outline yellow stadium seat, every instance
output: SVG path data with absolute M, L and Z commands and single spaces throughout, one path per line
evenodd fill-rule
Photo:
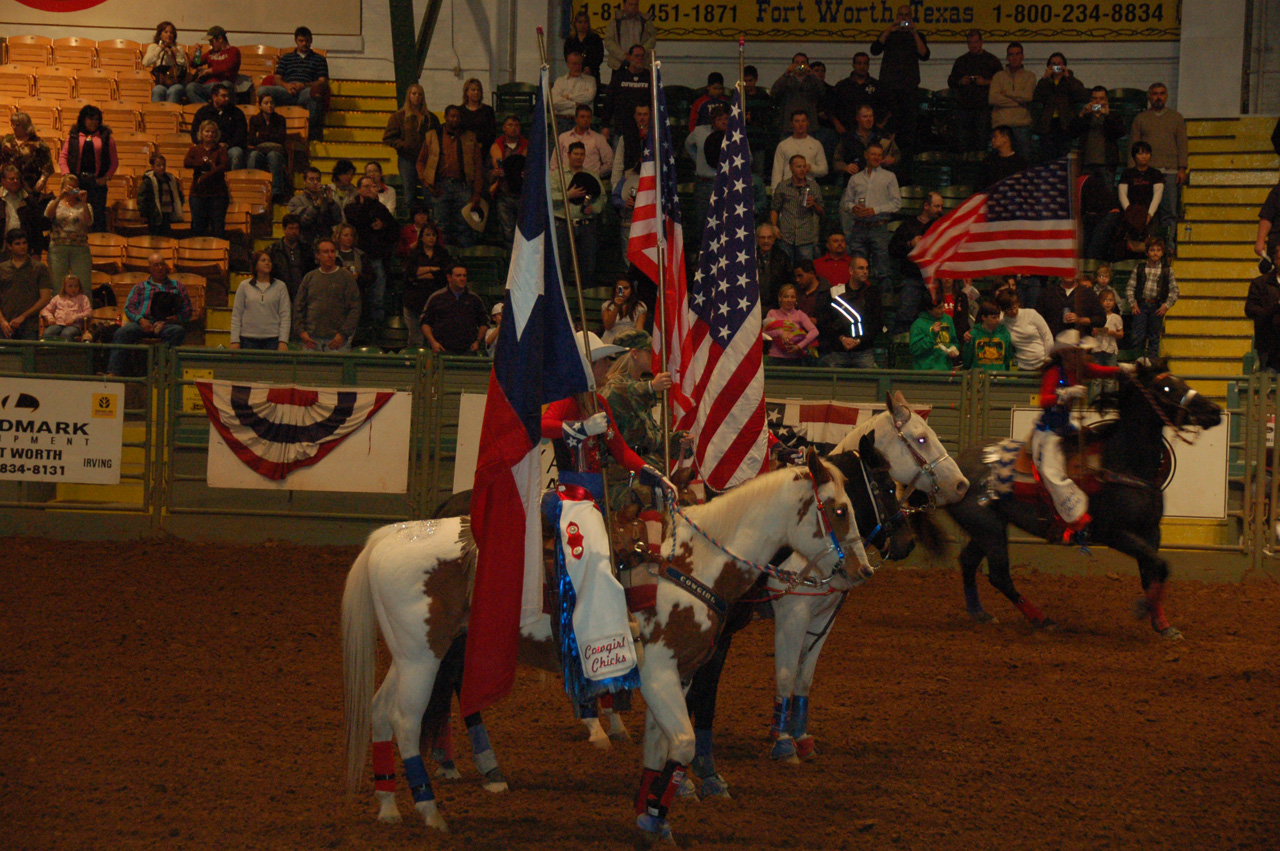
M 35 95 L 42 98 L 72 99 L 77 97 L 75 90 L 75 73 L 74 69 L 57 66 L 47 66 L 35 68 Z
M 76 90 L 78 98 L 103 106 L 112 101 L 117 100 L 115 72 L 98 68 L 85 68 L 76 70 Z
M 98 65 L 100 68 L 118 71 L 127 71 L 139 69 L 142 49 L 142 45 L 138 42 L 126 39 L 101 40 L 97 44 Z
M 32 35 L 10 36 L 7 40 L 7 55 L 5 62 L 22 65 L 50 65 L 52 40 L 48 37 Z
M 78 37 L 67 37 L 53 40 L 52 45 L 52 64 L 66 68 L 85 69 L 96 67 L 96 41 Z

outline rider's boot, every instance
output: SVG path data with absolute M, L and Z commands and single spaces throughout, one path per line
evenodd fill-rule
M 1086 546 L 1089 540 L 1088 528 L 1092 520 L 1091 516 L 1086 512 L 1075 521 L 1066 525 L 1062 541 L 1064 545 L 1073 545 Z

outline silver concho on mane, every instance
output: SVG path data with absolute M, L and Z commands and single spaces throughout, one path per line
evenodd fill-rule
M 986 481 L 986 489 L 977 502 L 984 507 L 993 502 L 1012 494 L 1014 481 L 1015 465 L 1024 445 L 1023 441 L 1008 438 L 984 448 L 982 459 L 989 471 Z

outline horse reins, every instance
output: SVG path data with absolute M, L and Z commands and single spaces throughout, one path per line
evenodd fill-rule
M 937 499 L 941 489 L 935 469 L 950 458 L 949 454 L 943 446 L 941 456 L 931 461 L 926 460 L 909 440 L 893 418 L 892 412 L 887 412 L 897 435 L 917 465 L 916 475 L 905 485 L 906 490 L 901 500 L 904 504 L 901 509 L 906 515 L 922 511 L 931 511 L 937 508 Z M 906 499 L 917 490 L 916 483 L 925 475 L 929 476 L 931 483 L 926 506 L 919 508 L 911 508 L 905 505 Z
M 1192 388 L 1188 387 L 1186 392 L 1177 404 L 1178 415 L 1176 424 L 1170 420 L 1159 400 L 1157 400 L 1151 390 L 1141 382 L 1135 380 L 1134 383 L 1157 415 L 1166 426 L 1174 431 L 1175 436 L 1187 445 L 1194 445 L 1199 436 L 1202 432 L 1197 428 L 1185 425 L 1185 419 L 1189 412 L 1187 405 L 1198 393 Z M 1188 439 L 1183 434 L 1184 430 L 1195 430 L 1195 439 Z M 1156 376 L 1155 380 L 1159 381 L 1170 377 L 1170 373 L 1166 371 Z

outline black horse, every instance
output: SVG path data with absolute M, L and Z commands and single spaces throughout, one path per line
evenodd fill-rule
M 1100 408 L 1117 410 L 1119 416 L 1090 429 L 1094 439 L 1101 441 L 1101 488 L 1088 498 L 1092 518 L 1091 540 L 1129 555 L 1137 561 L 1144 594 L 1137 607 L 1138 617 L 1149 616 L 1154 629 L 1168 639 L 1181 638 L 1181 633 L 1169 624 L 1161 603 L 1170 572 L 1168 563 L 1159 554 L 1163 501 L 1161 471 L 1164 458 L 1162 431 L 1166 425 L 1177 429 L 1213 427 L 1221 422 L 1221 407 L 1190 389 L 1184 380 L 1167 372 L 1164 361 L 1140 361 L 1132 375 L 1123 374 L 1117 392 L 1100 398 Z M 1003 594 L 1037 627 L 1051 622 L 1016 589 L 1010 575 L 1007 530 L 1009 523 L 1049 541 L 1053 532 L 1051 507 L 1025 502 L 992 487 L 992 471 L 986 460 L 987 448 L 973 446 L 960 455 L 960 466 L 972 485 L 962 500 L 946 508 L 970 539 L 959 555 L 967 610 L 976 621 L 991 620 L 978 598 L 977 571 L 986 557 L 990 583 Z

